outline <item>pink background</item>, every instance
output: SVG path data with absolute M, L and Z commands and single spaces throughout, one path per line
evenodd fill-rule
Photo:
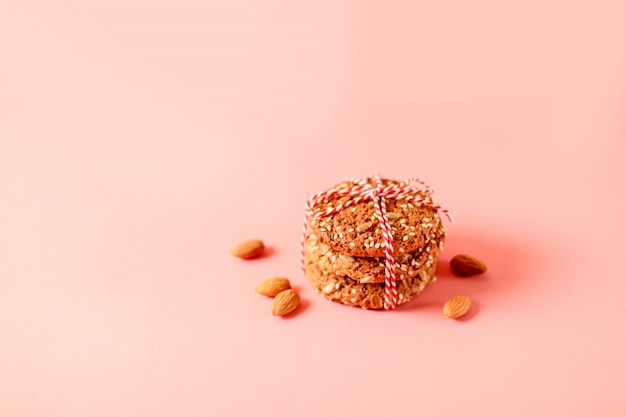
M 626 4 L 622 1 L 384 1 L 6 0 L 0 1 L 0 414 L 4 417 L 53 416 L 454 416 L 626 416 L 626 280 L 623 267 L 626 201 Z M 347 176 L 366 176 L 376 171 L 399 180 L 417 175 L 435 188 L 435 197 L 456 215 L 440 264 L 439 280 L 414 301 L 392 312 L 370 312 L 330 303 L 314 293 L 298 269 L 298 242 L 305 199 Z M 297 313 L 285 319 L 270 316 L 271 301 L 253 292 L 258 281 L 275 275 L 289 276 L 304 300 Z M 490 266 L 487 274 L 471 279 L 454 278 L 446 264 L 459 251 L 474 254 Z M 266 257 L 246 263 L 229 255 L 231 246 L 250 238 L 263 238 L 270 248 Z M 442 317 L 442 303 L 454 293 L 468 295 L 474 303 L 470 313 L 458 322 Z

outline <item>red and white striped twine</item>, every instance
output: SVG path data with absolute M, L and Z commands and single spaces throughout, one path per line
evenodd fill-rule
M 373 178 L 376 185 L 372 185 L 369 178 L 356 179 L 350 178 L 345 181 L 354 184 L 343 188 L 336 188 L 318 193 L 309 198 L 305 205 L 305 216 L 301 239 L 301 269 L 305 271 L 305 260 L 306 238 L 311 216 L 319 218 L 331 215 L 351 206 L 367 200 L 373 201 L 376 215 L 379 222 L 384 241 L 385 257 L 385 279 L 384 310 L 394 309 L 397 305 L 398 298 L 395 273 L 394 246 L 393 234 L 386 211 L 386 200 L 391 199 L 404 200 L 428 205 L 445 214 L 451 222 L 453 218 L 448 211 L 424 196 L 432 194 L 433 190 L 421 180 L 412 178 L 390 186 L 384 186 L 382 179 L 376 174 Z M 351 198 L 337 205 L 314 213 L 314 208 L 323 202 L 328 202 L 333 198 L 347 196 Z M 419 184 L 418 188 L 413 184 Z

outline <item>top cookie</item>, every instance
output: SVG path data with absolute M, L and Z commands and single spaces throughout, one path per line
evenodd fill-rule
M 335 252 L 361 257 L 384 257 L 384 241 L 374 204 L 370 198 L 365 200 L 342 209 L 332 214 L 324 216 L 311 216 L 310 221 L 311 232 L 317 235 L 320 242 L 326 244 Z M 429 194 L 416 195 L 426 202 L 409 201 L 402 199 L 386 198 L 386 210 L 394 241 L 394 253 L 400 253 L 413 252 L 426 245 L 429 238 L 439 226 L 441 221 L 436 208 L 426 203 L 433 201 Z M 317 204 L 312 210 L 314 214 L 321 212 L 346 202 L 355 197 L 337 195 Z M 350 181 L 344 181 L 331 189 L 338 190 L 355 185 Z M 383 186 L 395 185 L 400 183 L 394 180 L 382 179 Z M 375 185 L 375 179 L 370 179 L 370 184 Z

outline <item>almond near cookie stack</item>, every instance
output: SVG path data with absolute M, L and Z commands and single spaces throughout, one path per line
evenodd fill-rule
M 399 181 L 374 177 L 359 179 L 348 179 L 329 189 L 313 196 L 308 201 L 306 207 L 307 214 L 302 239 L 302 267 L 309 281 L 320 294 L 329 300 L 366 309 L 392 309 L 419 294 L 427 284 L 435 280 L 436 258 L 443 249 L 446 231 L 439 213 L 449 216 L 446 210 L 434 202 L 431 196 L 432 189 L 419 180 Z

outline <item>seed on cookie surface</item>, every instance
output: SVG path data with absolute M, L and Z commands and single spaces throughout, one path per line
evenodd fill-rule
M 373 294 L 371 298 L 371 304 L 373 308 L 378 309 L 382 307 L 382 301 L 380 297 L 376 294 Z
M 339 258 L 347 262 L 353 263 L 354 261 L 355 263 L 355 258 L 351 256 L 343 254 L 339 254 Z
M 387 215 L 388 219 L 392 219 L 390 220 L 397 219 L 398 219 L 402 216 L 398 213 L 392 212 L 388 212 Z
M 335 283 L 333 282 L 329 283 L 321 290 L 326 294 L 329 294 L 335 290 Z
M 365 222 L 358 225 L 357 224 L 356 231 L 359 232 L 363 232 L 367 230 L 372 227 L 372 222 Z

